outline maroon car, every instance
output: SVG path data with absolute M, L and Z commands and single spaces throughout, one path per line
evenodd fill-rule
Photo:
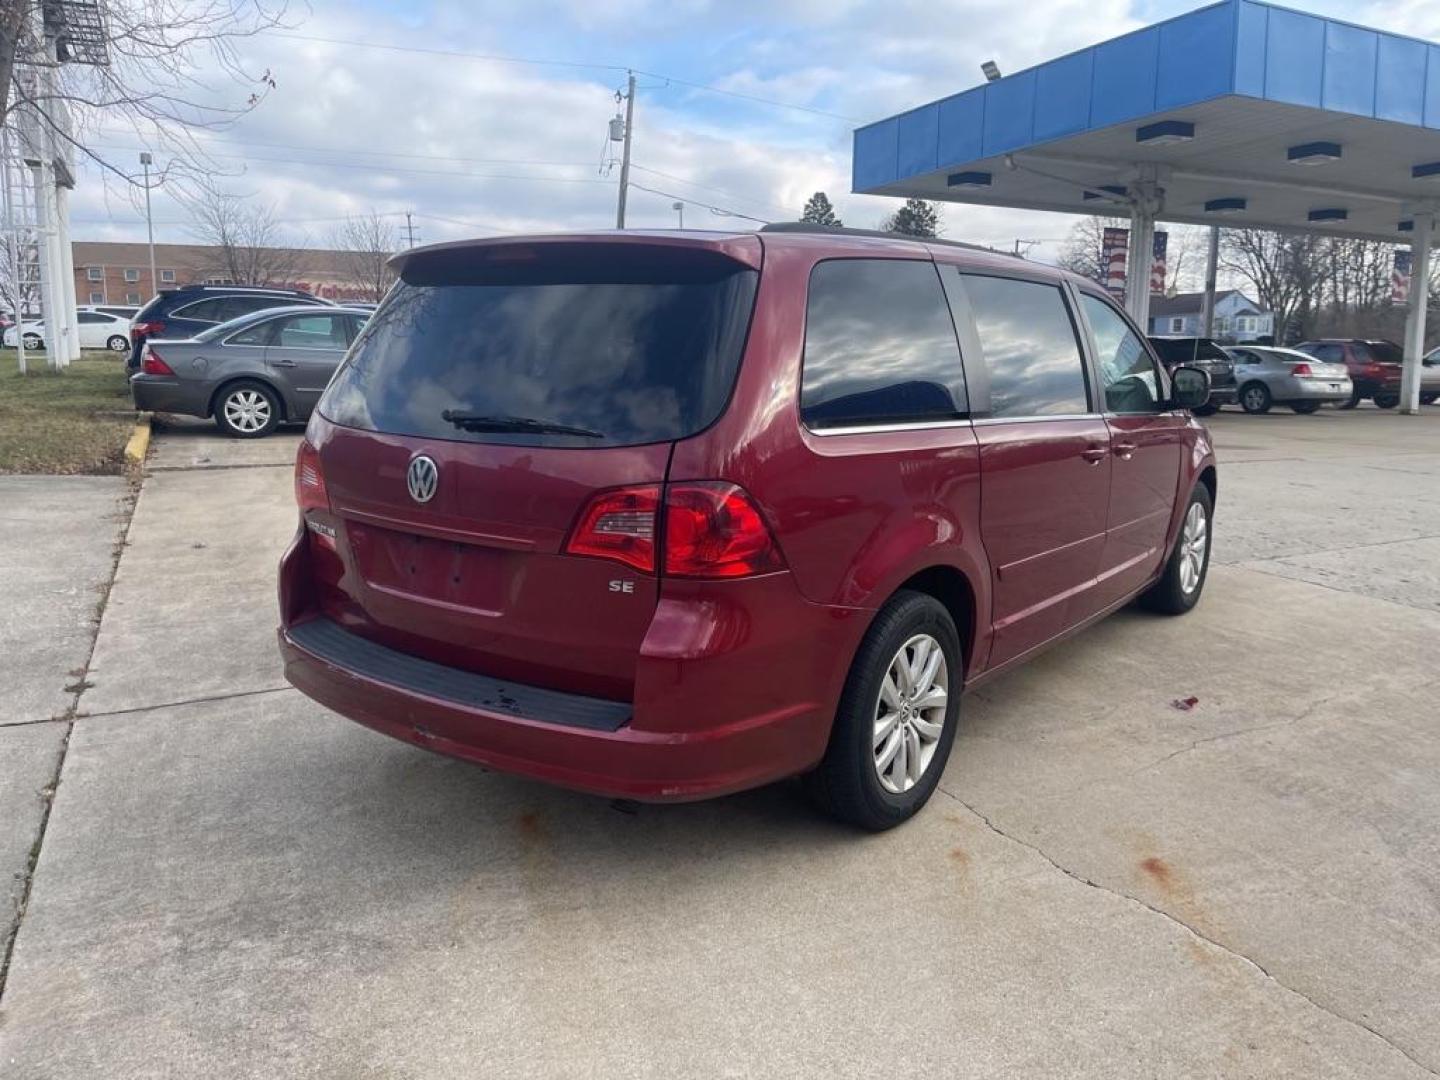
M 1400 400 L 1403 363 L 1403 348 L 1387 340 L 1350 339 L 1317 339 L 1300 343 L 1294 347 L 1324 362 L 1344 364 L 1351 378 L 1352 390 L 1350 399 L 1338 406 L 1345 409 L 1354 408 L 1361 400 L 1370 399 L 1380 408 L 1394 408 Z
M 642 800 L 696 800 L 799 775 L 829 810 L 868 829 L 888 828 L 915 813 L 937 786 L 958 725 L 959 695 L 1138 597 L 1165 613 L 1190 610 L 1205 584 L 1217 476 L 1208 433 L 1186 410 L 1207 400 L 1208 377 L 1191 368 L 1167 374 L 1130 320 L 1092 283 L 1036 264 L 959 245 L 843 231 L 771 227 L 756 233 L 607 233 L 472 241 L 412 250 L 396 258 L 400 282 L 355 343 L 313 416 L 295 466 L 301 525 L 280 566 L 281 644 L 288 679 L 309 696 L 358 722 L 424 748 L 586 791 Z

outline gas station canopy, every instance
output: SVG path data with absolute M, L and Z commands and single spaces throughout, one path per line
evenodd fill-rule
M 1414 244 L 1416 281 L 1423 281 L 1433 223 L 1440 200 L 1440 45 L 1250 0 L 1225 0 L 860 128 L 854 132 L 853 190 L 860 193 L 1132 218 L 1132 251 L 1148 251 L 1155 220 L 1236 227 L 1255 226 Z M 1126 305 L 1143 326 L 1149 299 L 1147 275 L 1133 273 Z

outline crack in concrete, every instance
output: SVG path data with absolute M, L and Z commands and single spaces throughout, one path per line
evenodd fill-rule
M 295 690 L 289 684 L 258 689 L 235 691 L 174 701 L 96 712 L 76 712 L 74 720 L 110 717 L 216 702 L 261 695 L 289 692 Z
M 147 473 L 194 471 L 230 471 L 237 470 L 271 468 L 292 469 L 294 464 L 287 462 L 256 462 L 254 463 L 215 464 L 170 465 L 152 465 L 147 467 Z
M 93 622 L 94 630 L 83 666 L 72 684 L 74 696 L 70 705 L 62 716 L 44 722 L 64 723 L 65 728 L 53 771 L 42 791 L 44 804 L 38 829 L 23 871 L 23 882 L 0 958 L 0 1002 L 2 1002 L 14 953 L 23 925 L 56 797 L 61 780 L 81 696 L 89 686 L 88 677 L 104 616 L 133 523 L 140 492 L 140 484 L 137 478 L 132 482 L 125 499 L 123 514 L 123 527 L 113 545 L 109 577 L 101 586 Z
M 1253 725 L 1196 739 L 1189 744 L 1171 752 L 1155 760 L 1134 769 L 1125 774 L 1127 778 L 1135 776 L 1160 766 L 1201 746 L 1250 734 L 1295 725 L 1307 719 L 1319 709 L 1344 695 L 1337 693 L 1322 698 L 1312 703 L 1295 716 L 1263 724 Z
M 1341 587 L 1310 579 L 1276 572 L 1263 565 L 1254 565 L 1268 560 L 1246 560 L 1241 562 L 1224 564 L 1226 568 L 1255 573 L 1296 584 L 1322 588 L 1344 595 L 1430 613 L 1434 614 L 1436 609 L 1432 606 L 1409 603 L 1383 596 Z M 1291 566 L 1292 569 L 1316 569 L 1283 564 Z
M 1032 851 L 1057 871 L 1074 881 L 1131 903 L 1181 928 L 1200 941 L 1221 951 L 1252 968 L 1281 989 L 1300 998 L 1323 1013 L 1366 1032 L 1431 1076 L 1440 1077 L 1440 1072 L 1364 1020 L 1346 1015 L 1321 1003 L 1305 992 L 1281 980 L 1256 960 L 1201 932 L 1189 923 L 1141 898 L 1092 880 L 1064 866 L 1036 844 L 1007 832 L 999 827 L 984 813 L 941 785 L 937 790 L 965 809 L 996 835 Z

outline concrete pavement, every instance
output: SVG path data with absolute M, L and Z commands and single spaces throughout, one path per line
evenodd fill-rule
M 293 527 L 288 466 L 256 463 L 253 449 L 156 447 L 170 465 L 147 479 L 99 638 L 0 1011 L 0 1071 L 19 1080 L 99 1076 L 870 1076 L 881 1070 L 929 1075 L 1423 1077 L 1440 1071 L 1440 798 L 1434 659 L 1440 621 L 1423 567 L 1402 587 L 1373 552 L 1440 538 L 1440 409 L 1417 420 L 1370 411 L 1213 420 L 1222 458 L 1216 560 L 1205 601 L 1184 620 L 1125 612 L 968 699 L 942 792 L 915 822 L 881 837 L 861 837 L 810 814 L 792 784 L 702 805 L 618 812 L 604 803 L 429 756 L 335 718 L 279 684 L 273 654 L 273 558 Z M 1319 558 L 1334 557 L 1348 574 L 1321 575 Z

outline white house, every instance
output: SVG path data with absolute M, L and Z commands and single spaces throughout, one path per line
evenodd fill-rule
M 1217 291 L 1212 336 L 1220 340 L 1235 342 L 1252 342 L 1262 338 L 1275 338 L 1275 313 L 1265 310 L 1237 290 Z M 1180 293 L 1172 297 L 1151 296 L 1149 334 L 1156 335 L 1198 336 L 1203 332 L 1202 317 L 1203 293 Z

